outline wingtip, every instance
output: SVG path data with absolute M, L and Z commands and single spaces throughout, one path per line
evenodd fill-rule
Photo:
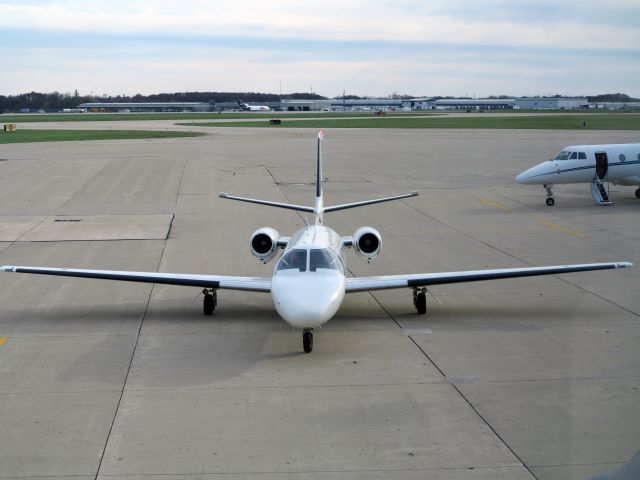
M 618 264 L 618 268 L 629 268 L 634 266 L 633 262 L 619 262 Z
M 221 192 L 220 194 L 219 192 L 219 197 L 222 198 L 226 198 L 228 197 L 228 193 Z

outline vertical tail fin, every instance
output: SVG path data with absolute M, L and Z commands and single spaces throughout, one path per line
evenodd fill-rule
M 323 203 L 322 180 L 322 170 L 321 147 L 321 143 L 323 140 L 323 132 L 321 129 L 318 134 L 317 147 L 316 181 L 315 204 L 315 224 L 319 225 L 323 223 L 323 216 L 324 210 Z
M 220 193 L 219 197 L 235 200 L 281 208 L 311 213 L 315 214 L 315 225 L 323 225 L 323 216 L 325 212 L 331 212 L 391 201 L 415 196 L 419 193 L 414 191 L 406 194 L 356 202 L 338 205 L 329 206 L 325 208 L 323 202 L 323 198 L 322 183 L 323 179 L 322 170 L 321 145 L 323 140 L 323 131 L 318 132 L 317 149 L 316 178 L 315 207 L 262 200 L 244 197 L 240 197 L 224 193 Z

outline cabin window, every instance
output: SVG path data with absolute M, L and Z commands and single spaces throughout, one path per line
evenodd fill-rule
M 620 154 L 619 157 L 619 158 L 621 162 L 625 162 L 626 160 L 626 156 L 624 154 Z
M 558 160 L 566 160 L 570 158 L 571 152 L 565 151 L 563 151 L 559 153 L 555 159 Z
M 294 270 L 296 269 L 301 272 L 305 272 L 307 263 L 307 249 L 292 249 L 285 253 L 281 258 L 279 262 L 277 267 L 277 271 L 286 270 Z
M 587 157 L 586 158 L 586 153 L 584 152 L 579 152 L 579 154 L 578 158 L 581 159 L 586 159 Z
M 574 153 L 571 153 L 570 159 L 577 159 L 577 152 L 572 152 Z
M 336 254 L 327 249 L 310 249 L 309 266 L 309 271 L 314 272 L 318 269 L 322 269 L 341 270 L 341 263 Z

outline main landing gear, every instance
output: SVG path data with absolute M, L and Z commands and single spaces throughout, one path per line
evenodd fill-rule
M 217 291 L 214 289 L 207 289 L 205 288 L 202 293 L 204 294 L 203 305 L 203 312 L 205 316 L 209 316 L 213 315 L 213 313 L 217 305 Z
M 543 186 L 546 190 L 547 196 L 546 201 L 546 205 L 549 206 L 553 206 L 555 203 L 555 199 L 552 190 L 553 184 L 543 184 Z
M 426 297 L 427 289 L 423 287 L 424 288 L 420 288 L 414 287 L 413 290 L 413 302 L 418 314 L 422 315 L 426 313 Z
M 312 351 L 313 347 L 313 329 L 304 329 L 303 332 L 303 348 L 305 353 L 309 353 Z

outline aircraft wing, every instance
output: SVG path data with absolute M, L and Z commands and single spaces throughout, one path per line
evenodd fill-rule
M 178 285 L 217 289 L 227 289 L 262 292 L 271 292 L 271 278 L 261 277 L 247 277 L 167 273 L 99 270 L 79 269 L 56 268 L 21 266 L 1 266 L 0 272 L 23 273 L 97 279 L 113 280 L 161 284 Z
M 416 274 L 347 278 L 346 293 L 364 291 L 403 288 L 423 287 L 433 285 L 513 278 L 587 271 L 613 269 L 630 267 L 634 264 L 628 262 L 577 264 L 571 265 L 532 267 L 451 272 Z

